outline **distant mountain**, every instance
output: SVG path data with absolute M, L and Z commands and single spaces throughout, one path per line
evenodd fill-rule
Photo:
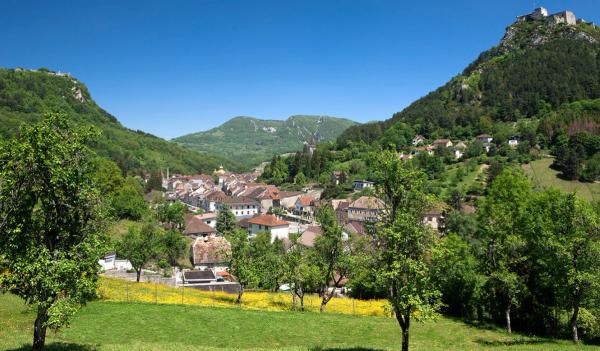
M 326 116 L 299 116 L 291 116 L 286 120 L 263 120 L 251 117 L 236 117 L 216 128 L 205 131 L 190 134 L 173 139 L 177 143 L 194 150 L 235 160 L 249 167 L 270 159 L 273 155 L 296 151 L 301 149 L 304 142 L 314 141 L 319 142 L 335 140 L 345 129 L 357 124 L 351 120 Z
M 419 99 L 386 121 L 351 127 L 340 136 L 338 142 L 342 147 L 352 141 L 361 141 L 369 144 L 375 142 L 400 146 L 408 141 L 401 131 L 411 128 L 413 132 L 430 137 L 471 137 L 480 133 L 489 133 L 496 123 L 516 121 L 520 119 L 535 117 L 545 110 L 558 108 L 564 104 L 580 101 L 600 98 L 600 29 L 595 25 L 575 18 L 574 14 L 568 11 L 552 14 L 541 8 L 530 14 L 518 17 L 516 21 L 507 28 L 504 36 L 498 45 L 483 53 L 460 74 L 441 87 Z M 600 121 L 596 120 L 596 125 L 600 126 Z
M 94 125 L 103 132 L 94 147 L 98 154 L 113 159 L 125 172 L 136 173 L 169 167 L 173 172 L 186 172 L 211 171 L 223 163 L 230 168 L 239 168 L 236 163 L 186 149 L 178 145 L 144 132 L 127 129 L 113 116 L 106 112 L 93 101 L 85 85 L 70 75 L 45 69 L 35 70 L 18 69 L 0 69 L 0 138 L 9 138 L 15 134 L 21 124 L 39 121 L 47 111 L 62 111 L 68 114 L 74 123 Z

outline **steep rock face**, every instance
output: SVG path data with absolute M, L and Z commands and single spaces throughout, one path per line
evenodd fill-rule
M 583 41 L 592 44 L 598 43 L 598 38 L 593 25 L 584 23 L 576 25 L 569 25 L 562 23 L 557 24 L 549 21 L 539 20 L 532 20 L 525 22 L 516 22 L 507 28 L 504 36 L 499 44 L 500 52 L 504 53 L 516 50 L 529 48 L 541 45 L 547 43 L 552 40 L 562 39 Z

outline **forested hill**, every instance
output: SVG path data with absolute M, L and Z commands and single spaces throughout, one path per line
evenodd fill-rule
M 264 120 L 251 117 L 236 117 L 216 128 L 179 137 L 173 140 L 192 149 L 244 162 L 245 167 L 250 167 L 271 159 L 273 155 L 296 151 L 302 148 L 303 143 L 313 140 L 319 142 L 335 140 L 345 129 L 357 123 L 347 119 L 324 116 L 293 116 L 285 120 Z
M 51 111 L 61 111 L 67 113 L 74 123 L 95 125 L 103 132 L 94 147 L 98 154 L 113 159 L 121 169 L 133 174 L 167 167 L 176 172 L 184 172 L 211 171 L 219 166 L 223 160 L 186 149 L 178 145 L 141 131 L 136 131 L 125 128 L 116 118 L 105 111 L 94 102 L 85 85 L 71 76 L 42 69 L 36 71 L 19 69 L 0 69 L 0 138 L 8 138 L 15 134 L 21 124 L 39 121 L 45 113 Z M 225 162 L 225 166 L 236 169 L 235 164 Z
M 555 110 L 564 104 L 580 100 L 600 98 L 600 29 L 592 24 L 580 22 L 572 25 L 554 23 L 547 19 L 530 19 L 516 22 L 507 28 L 506 33 L 498 45 L 483 53 L 460 74 L 451 79 L 448 83 L 413 103 L 387 121 L 351 127 L 337 139 L 342 147 L 350 141 L 362 141 L 369 144 L 377 140 L 381 143 L 400 146 L 407 141 L 399 137 L 403 121 L 416 132 L 432 138 L 447 136 L 461 138 L 467 138 L 478 134 L 492 132 L 494 123 L 536 117 L 542 111 Z

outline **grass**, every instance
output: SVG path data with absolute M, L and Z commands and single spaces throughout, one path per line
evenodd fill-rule
M 74 317 L 70 326 L 57 333 L 49 332 L 47 343 L 49 350 L 223 350 L 251 349 L 256 350 L 362 350 L 397 350 L 400 346 L 400 329 L 393 318 L 311 313 L 256 311 L 231 308 L 218 308 L 140 303 L 97 301 L 89 304 Z M 477 328 L 449 318 L 441 318 L 437 322 L 413 323 L 411 330 L 411 350 L 533 350 L 591 350 L 595 346 L 576 345 L 564 340 L 549 340 L 516 335 L 511 338 L 496 328 Z M 0 350 L 29 350 L 34 316 L 33 311 L 25 307 L 20 299 L 12 295 L 0 295 Z
M 535 187 L 540 189 L 550 187 L 556 188 L 562 191 L 569 192 L 575 191 L 580 196 L 590 201 L 596 200 L 600 200 L 600 183 L 588 183 L 576 181 L 570 181 L 562 179 L 558 177 L 559 172 L 549 167 L 553 163 L 553 158 L 543 158 L 522 166 L 527 174 L 531 176 Z

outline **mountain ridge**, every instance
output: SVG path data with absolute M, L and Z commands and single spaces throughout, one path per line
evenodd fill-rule
M 202 131 L 191 133 L 171 140 L 191 149 L 206 152 L 227 158 L 242 160 L 248 167 L 270 159 L 274 154 L 278 154 L 296 151 L 300 149 L 304 142 L 318 142 L 333 141 L 347 128 L 358 123 L 349 119 L 329 116 L 307 115 L 293 115 L 284 120 L 270 119 L 262 119 L 250 116 L 235 116 L 217 127 Z
M 574 14 L 564 11 L 553 15 L 533 16 L 535 12 L 518 18 L 508 26 L 505 33 L 497 45 L 483 52 L 459 74 L 451 78 L 448 82 L 415 101 L 385 121 L 351 127 L 338 138 L 338 146 L 343 147 L 352 142 L 379 143 L 393 143 L 398 140 L 392 127 L 399 128 L 402 123 L 412 126 L 417 133 L 432 137 L 472 137 L 480 133 L 489 133 L 493 123 L 515 121 L 536 116 L 545 103 L 556 109 L 562 104 L 582 100 L 600 98 L 600 30 L 595 24 L 575 19 Z M 561 14 L 566 18 L 553 16 Z
M 212 171 L 222 163 L 231 168 L 239 167 L 234 162 L 185 149 L 173 143 L 143 131 L 126 128 L 112 115 L 96 104 L 84 83 L 66 73 L 56 72 L 43 68 L 37 70 L 0 68 L 0 138 L 11 138 L 23 123 L 34 123 L 42 119 L 44 114 L 48 112 L 59 111 L 67 113 L 73 123 L 81 125 L 93 125 L 101 130 L 102 134 L 92 146 L 99 155 L 114 160 L 124 173 L 139 174 L 168 167 L 175 172 L 193 173 L 203 171 Z

